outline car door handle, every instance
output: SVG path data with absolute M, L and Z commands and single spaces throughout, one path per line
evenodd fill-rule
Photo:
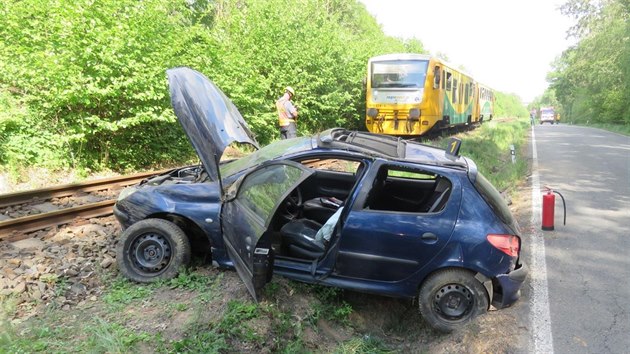
M 421 239 L 423 240 L 430 241 L 434 241 L 438 239 L 437 235 L 434 234 L 430 232 L 429 232 L 422 234 Z

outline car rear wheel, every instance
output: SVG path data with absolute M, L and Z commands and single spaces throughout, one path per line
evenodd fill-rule
M 422 285 L 419 291 L 419 310 L 426 321 L 434 328 L 440 331 L 449 332 L 461 328 L 477 316 L 486 312 L 488 308 L 488 295 L 482 284 L 476 280 L 471 272 L 461 269 L 447 269 L 429 276 Z
M 126 277 L 137 282 L 147 283 L 162 280 L 170 279 L 176 276 L 180 268 L 188 265 L 191 257 L 191 250 L 189 241 L 184 232 L 175 224 L 166 220 L 158 219 L 145 219 L 134 224 L 124 231 L 117 246 L 117 260 L 119 268 Z

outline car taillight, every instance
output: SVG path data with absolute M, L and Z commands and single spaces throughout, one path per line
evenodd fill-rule
M 493 234 L 489 234 L 487 237 L 488 242 L 498 249 L 510 256 L 517 257 L 519 253 L 520 245 L 518 236 L 512 235 Z

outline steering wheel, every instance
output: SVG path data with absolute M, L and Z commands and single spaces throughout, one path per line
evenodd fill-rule
M 302 195 L 301 191 L 299 187 L 297 187 L 288 195 L 282 203 L 280 213 L 282 217 L 290 221 L 296 218 L 300 215 L 302 208 Z

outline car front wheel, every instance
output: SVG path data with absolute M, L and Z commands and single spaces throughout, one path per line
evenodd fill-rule
M 461 328 L 477 316 L 486 312 L 488 308 L 488 295 L 482 284 L 476 280 L 471 272 L 461 269 L 448 269 L 437 272 L 428 277 L 422 285 L 419 291 L 419 310 L 424 319 L 434 328 L 443 332 L 450 332 Z
M 137 282 L 146 283 L 174 278 L 178 273 L 179 269 L 188 265 L 191 257 L 191 250 L 189 241 L 184 232 L 176 225 L 170 221 L 159 219 L 145 219 L 134 224 L 124 231 L 117 246 L 117 260 L 120 271 L 128 278 Z

